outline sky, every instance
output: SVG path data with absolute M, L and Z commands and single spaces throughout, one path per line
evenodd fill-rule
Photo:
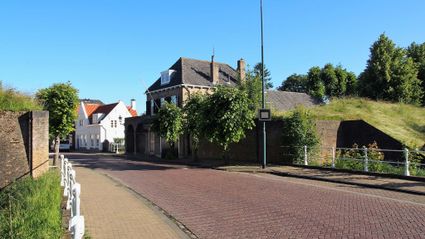
M 0 80 L 2 84 L 33 95 L 38 89 L 48 87 L 55 83 L 70 81 L 79 91 L 79 98 L 99 99 L 106 103 L 112 103 L 122 99 L 128 106 L 132 98 L 136 99 L 139 114 L 145 111 L 145 89 L 160 77 L 160 72 L 166 70 L 181 57 L 210 60 L 214 48 L 216 61 L 226 63 L 236 68 L 237 59 L 243 58 L 252 67 L 261 60 L 260 43 L 260 21 L 259 0 L 217 0 L 211 1 L 189 0 L 172 1 L 114 0 L 75 0 L 71 1 L 45 0 L 0 0 Z M 421 43 L 425 41 L 425 0 L 321 0 L 263 0 L 264 28 L 264 54 L 265 66 L 270 70 L 273 84 L 277 88 L 289 75 L 306 73 L 311 66 L 322 66 L 327 63 L 339 64 L 358 75 L 365 67 L 371 44 L 384 32 L 399 46 L 406 47 L 412 42 Z

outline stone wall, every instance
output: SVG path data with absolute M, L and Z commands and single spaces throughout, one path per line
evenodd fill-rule
M 0 189 L 15 180 L 27 175 L 38 177 L 48 170 L 48 146 L 49 142 L 48 125 L 48 112 L 43 111 L 27 112 L 12 112 L 4 111 L 0 113 Z

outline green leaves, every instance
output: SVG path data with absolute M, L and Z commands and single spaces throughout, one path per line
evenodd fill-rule
M 45 110 L 49 111 L 49 131 L 52 137 L 57 137 L 55 136 L 65 137 L 74 130 L 74 125 L 77 114 L 76 110 L 78 106 L 78 90 L 73 87 L 70 82 L 65 83 L 61 83 L 53 84 L 50 88 L 41 89 L 37 92 L 36 97 L 42 104 L 44 109 Z
M 379 99 L 412 104 L 420 104 L 423 94 L 423 90 L 421 86 L 421 82 L 418 78 L 418 69 L 412 59 L 403 48 L 397 47 L 392 40 L 388 38 L 385 34 L 381 34 L 378 40 L 374 42 L 370 49 L 371 54 L 366 68 L 359 78 L 359 92 L 361 96 L 365 96 L 374 99 Z M 415 46 L 412 46 L 410 51 L 412 56 L 417 54 L 414 53 Z
M 154 122 L 154 130 L 158 132 L 170 145 L 173 149 L 175 143 L 183 132 L 183 114 L 181 109 L 175 105 L 167 102 L 165 102 L 165 105 L 160 108 L 156 118 Z

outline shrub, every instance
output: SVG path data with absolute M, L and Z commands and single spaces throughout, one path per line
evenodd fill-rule
M 315 123 L 310 116 L 310 112 L 302 107 L 298 107 L 290 116 L 284 118 L 284 122 L 282 134 L 282 140 L 283 146 L 288 147 L 290 152 L 288 153 L 292 156 L 290 159 L 292 163 L 297 162 L 301 162 L 304 157 L 304 150 L 303 146 L 307 146 L 309 154 L 315 154 L 319 145 L 319 139 L 317 135 Z

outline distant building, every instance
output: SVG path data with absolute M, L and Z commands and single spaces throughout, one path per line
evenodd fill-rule
M 195 93 L 211 94 L 216 86 L 219 85 L 234 87 L 238 85 L 240 81 L 245 81 L 245 73 L 246 62 L 241 58 L 237 63 L 237 70 L 227 64 L 215 62 L 213 57 L 211 61 L 207 61 L 184 58 L 179 58 L 171 67 L 160 74 L 160 78 L 155 81 L 148 89 L 145 93 L 147 98 L 146 105 L 146 114 L 138 117 L 127 118 L 125 122 L 126 132 L 126 152 L 150 155 L 162 156 L 163 152 L 168 146 L 164 140 L 151 130 L 151 126 L 153 118 L 165 101 L 175 104 L 180 107 Z M 299 105 L 309 106 L 317 104 L 315 100 L 307 94 L 303 93 L 276 91 L 267 91 L 267 99 L 271 108 L 279 111 L 292 109 Z M 179 157 L 185 157 L 191 154 L 190 136 L 184 134 L 177 143 Z
M 113 142 L 115 138 L 125 138 L 124 129 L 124 124 L 125 118 L 137 116 L 136 105 L 135 100 L 131 100 L 131 105 L 127 106 L 121 101 L 110 104 L 103 104 L 103 102 L 96 100 L 85 99 L 81 100 L 78 109 L 78 115 L 75 126 L 75 150 L 93 150 L 97 151 L 106 150 L 109 148 L 109 144 Z

